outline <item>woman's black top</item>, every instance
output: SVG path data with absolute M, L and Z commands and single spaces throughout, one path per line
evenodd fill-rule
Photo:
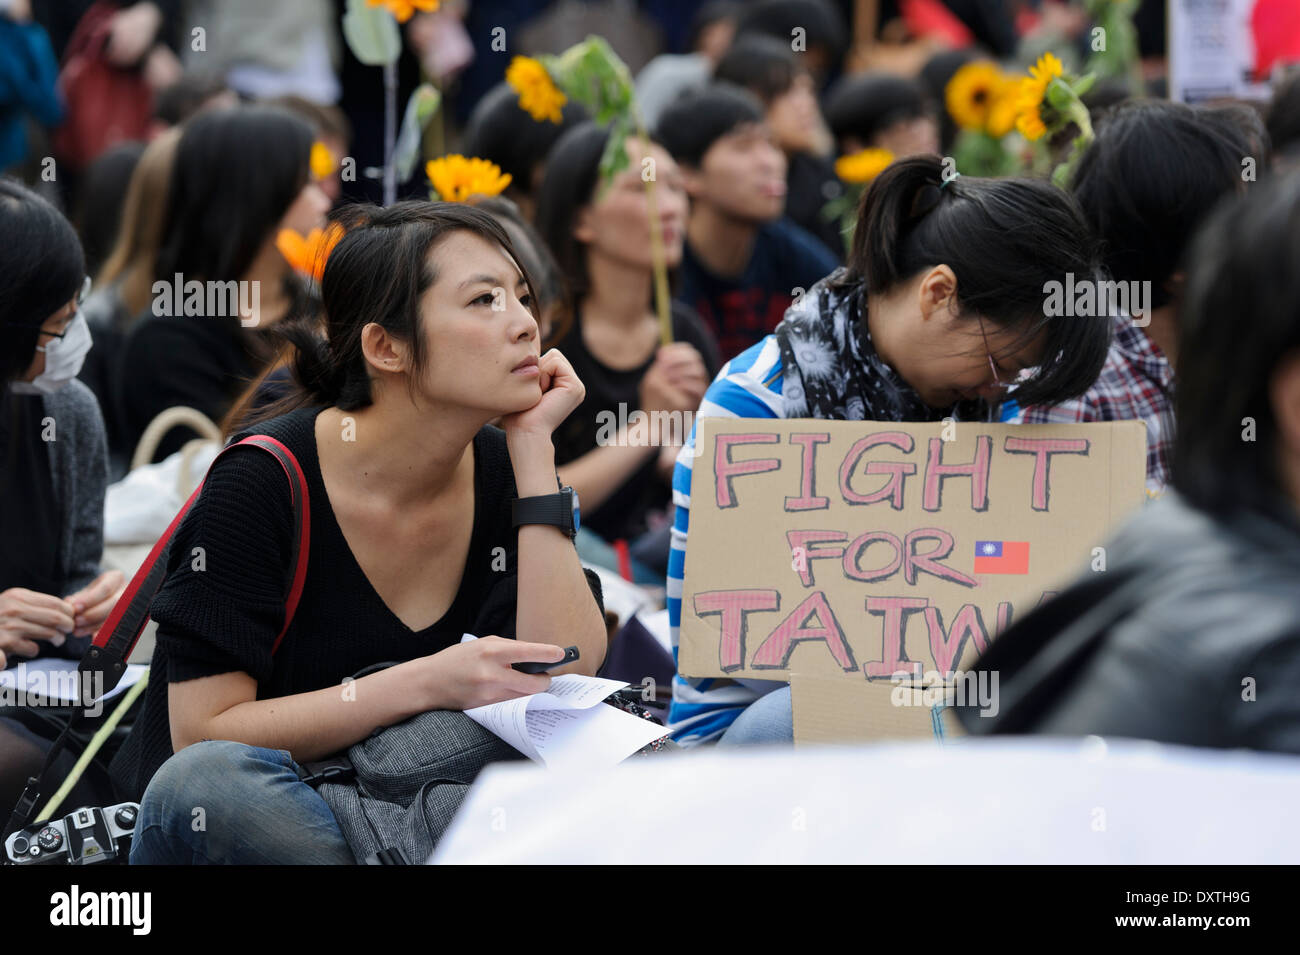
M 63 518 L 54 490 L 48 447 L 42 439 L 45 406 L 41 396 L 14 394 L 10 389 L 0 387 L 0 498 L 0 591 L 19 587 L 45 594 L 61 595 L 64 583 L 59 551 Z
M 586 390 L 585 399 L 555 431 L 556 463 L 563 465 L 598 447 L 598 438 L 613 434 L 640 406 L 639 385 L 655 359 L 653 353 L 641 366 L 624 370 L 610 368 L 592 355 L 583 338 L 581 314 L 576 309 L 572 327 L 557 347 L 568 359 Z M 666 508 L 671 501 L 670 487 L 656 475 L 656 457 L 652 457 L 600 507 L 580 513 L 582 526 L 591 528 L 607 540 L 634 538 L 646 529 L 648 513 Z M 672 310 L 674 341 L 690 343 L 700 352 L 711 381 L 719 369 L 718 347 L 712 334 L 692 309 L 673 301 Z M 686 419 L 683 440 L 689 435 L 690 420 Z
M 118 434 L 112 436 L 119 444 L 110 450 L 129 459 L 147 426 L 159 413 L 173 406 L 191 406 L 219 424 L 240 394 L 259 373 L 263 362 L 251 352 L 252 338 L 236 318 L 225 316 L 149 316 L 135 326 L 123 347 L 116 380 Z M 193 435 L 187 428 L 177 427 L 162 439 L 153 460 L 158 462 L 181 448 Z
M 172 753 L 167 704 L 167 684 L 239 670 L 256 679 L 258 700 L 332 687 L 373 663 L 408 661 L 457 644 L 464 633 L 515 637 L 517 535 L 509 518 L 516 489 L 504 432 L 486 426 L 475 438 L 475 520 L 459 591 L 442 619 L 421 631 L 411 631 L 383 602 L 356 561 L 335 518 L 321 476 L 313 427 L 320 408 L 304 408 L 271 420 L 254 429 L 282 441 L 296 456 L 307 479 L 311 513 L 309 557 L 304 589 L 292 623 L 273 658 L 271 649 L 282 626 L 293 529 L 287 478 L 277 460 L 262 449 L 243 447 L 227 452 L 211 470 L 199 498 L 175 534 L 168 562 L 168 578 L 151 606 L 158 630 L 144 709 L 109 770 L 122 798 L 137 800 L 155 771 Z M 598 580 L 587 572 L 597 604 L 602 605 Z

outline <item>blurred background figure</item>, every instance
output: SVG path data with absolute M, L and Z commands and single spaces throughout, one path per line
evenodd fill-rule
M 730 84 L 720 83 L 685 95 L 663 113 L 657 135 L 680 166 L 691 205 L 676 297 L 700 315 L 717 339 L 723 360 L 733 357 L 771 332 L 795 299 L 838 266 L 838 259 L 814 236 L 783 217 L 786 198 L 786 160 L 755 96 Z
M 813 78 L 800 55 L 791 51 L 790 43 L 760 34 L 741 35 L 715 69 L 714 78 L 746 89 L 763 103 L 765 121 L 787 160 L 785 217 L 819 239 L 831 254 L 841 260 L 843 247 L 838 223 L 823 215 L 824 208 L 844 192 L 834 169 L 831 136 L 820 110 Z
M 630 165 L 606 188 L 599 187 L 599 163 L 609 136 L 607 129 L 588 121 L 567 132 L 552 149 L 541 191 L 537 222 L 571 288 L 567 333 L 557 344 L 587 388 L 583 402 L 555 432 L 556 461 L 564 480 L 578 492 L 584 508 L 582 524 L 608 543 L 626 541 L 630 554 L 645 571 L 639 581 L 650 584 L 662 580 L 667 560 L 671 470 L 676 448 L 686 435 L 660 435 L 644 427 L 639 439 L 626 434 L 623 427 L 637 411 L 675 413 L 679 424 L 694 412 L 720 362 L 713 337 L 692 309 L 673 303 L 673 344 L 663 346 L 653 300 L 648 207 L 641 175 L 643 155 L 654 160 L 666 259 L 671 269 L 681 260 L 688 203 L 675 162 L 659 144 L 627 143 Z M 583 556 L 620 570 L 598 540 Z
M 884 149 L 900 159 L 911 155 L 939 153 L 940 145 L 936 109 L 928 98 L 924 87 L 915 80 L 885 73 L 864 73 L 841 78 L 828 92 L 825 102 L 825 114 L 839 154 L 848 155 L 867 149 Z
M 36 178 L 30 169 L 19 169 L 33 154 L 27 128 L 29 119 L 47 128 L 55 127 L 64 119 L 64 106 L 56 88 L 57 60 L 46 31 L 40 24 L 32 22 L 29 0 L 0 0 L 0 173 L 17 172 L 30 181 Z
M 686 53 L 664 53 L 654 58 L 636 76 L 636 93 L 643 120 L 649 128 L 654 128 L 664 108 L 685 91 L 706 85 L 732 42 L 738 17 L 743 5 L 735 0 L 712 0 L 701 5 L 692 18 Z
M 290 229 L 303 235 L 323 225 L 330 202 L 311 174 L 310 155 L 315 133 L 306 122 L 285 111 L 265 106 L 204 113 L 186 125 L 177 146 L 161 239 L 155 261 L 150 309 L 138 319 L 123 347 L 114 385 L 120 424 L 120 445 L 113 450 L 129 457 L 145 428 L 159 413 L 173 406 L 189 406 L 219 423 L 249 381 L 257 377 L 275 355 L 262 332 L 298 309 L 307 291 L 275 244 L 279 230 Z M 178 427 L 160 442 L 155 461 L 179 450 L 189 433 Z M 241 299 L 237 310 L 223 289 L 237 289 Z M 243 305 L 252 302 L 254 313 L 243 314 Z M 176 303 L 185 301 L 184 314 L 177 314 Z M 192 288 L 200 288 L 195 309 Z
M 586 110 L 575 102 L 565 102 L 560 123 L 536 122 L 518 105 L 518 94 L 504 82 L 489 90 L 471 113 L 464 135 L 462 152 L 467 156 L 484 158 L 497 164 L 512 179 L 504 195 L 517 205 L 524 217 L 531 221 L 535 219 L 537 194 L 543 180 L 548 152 L 565 131 L 587 118 Z
M 123 344 L 138 320 L 147 313 L 153 298 L 152 289 L 177 144 L 181 135 L 179 128 L 165 131 L 144 149 L 134 169 L 122 204 L 121 221 L 106 259 L 95 275 L 93 290 L 83 308 L 94 345 L 78 377 L 94 392 L 103 413 L 109 438 L 111 475 L 115 481 L 125 472 L 130 454 L 117 403 L 117 374 Z

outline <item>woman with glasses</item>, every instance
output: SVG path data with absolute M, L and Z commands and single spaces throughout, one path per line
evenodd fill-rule
M 726 364 L 707 391 L 698 416 L 894 421 L 991 420 L 1006 388 L 1015 383 L 1014 396 L 1023 402 L 1052 405 L 1083 393 L 1095 381 L 1105 358 L 1110 335 L 1107 317 L 1049 320 L 1045 315 L 1046 283 L 1103 276 L 1093 238 L 1073 198 L 1043 180 L 946 177 L 938 156 L 918 156 L 896 162 L 877 178 L 862 200 L 848 265 L 819 282 L 791 306 L 776 331 Z M 683 745 L 723 739 L 726 743 L 791 741 L 789 685 L 767 681 L 689 680 L 677 677 L 669 724 Z M 673 485 L 676 510 L 668 577 L 669 612 L 674 646 L 679 634 L 695 432 L 677 459 Z
M 81 247 L 72 227 L 55 208 L 16 181 L 0 179 L 0 282 L 0 517 L 0 670 L 39 656 L 79 657 L 111 609 L 124 583 L 120 572 L 99 573 L 107 463 L 104 424 L 93 394 L 76 377 L 92 340 L 79 306 L 88 290 Z M 41 767 L 48 743 L 15 720 L 0 718 L 0 812 L 6 815 L 15 802 L 27 777 Z

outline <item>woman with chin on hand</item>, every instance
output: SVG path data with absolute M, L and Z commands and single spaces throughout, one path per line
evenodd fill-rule
M 547 690 L 551 676 L 520 673 L 512 663 L 559 661 L 563 646 L 577 644 L 581 658 L 561 671 L 593 675 L 602 663 L 607 640 L 598 583 L 584 572 L 575 549 L 572 492 L 558 487 L 551 432 L 583 399 L 583 386 L 558 350 L 541 354 L 532 285 L 501 226 L 486 213 L 459 203 L 404 202 L 385 209 L 353 207 L 323 273 L 321 294 L 328 334 L 324 340 L 302 327 L 281 330 L 296 348 L 293 373 L 299 389 L 244 426 L 243 434 L 267 434 L 291 449 L 306 477 L 311 523 L 306 575 L 297 611 L 277 648 L 295 534 L 286 474 L 273 456 L 245 444 L 219 458 L 173 541 L 168 578 L 152 604 L 158 635 L 144 710 L 111 768 L 121 798 L 142 801 L 130 861 L 139 863 L 351 863 L 354 857 L 326 803 L 298 775 L 296 765 L 340 753 L 372 732 L 430 710 L 462 710 Z M 193 806 L 222 821 L 196 833 L 191 827 Z M 359 677 L 341 694 L 339 685 L 359 671 L 385 661 L 395 664 Z M 190 559 L 195 547 L 205 549 L 201 565 Z

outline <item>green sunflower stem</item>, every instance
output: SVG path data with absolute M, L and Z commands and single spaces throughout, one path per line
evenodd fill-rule
M 656 176 L 646 177 L 642 175 L 643 183 L 645 188 L 650 231 L 652 264 L 654 275 L 655 303 L 660 327 L 660 344 L 665 345 L 673 343 L 673 332 L 671 318 L 671 304 L 665 251 L 662 233 L 662 226 L 657 209 Z M 632 112 L 639 141 L 647 150 L 650 142 L 639 111 L 634 104 Z
M 1076 98 L 1065 113 L 1066 121 L 1072 121 L 1078 126 L 1080 133 L 1073 141 L 1071 152 L 1067 160 L 1058 165 L 1052 175 L 1052 182 L 1061 188 L 1067 188 L 1078 162 L 1095 137 L 1088 109 Z

